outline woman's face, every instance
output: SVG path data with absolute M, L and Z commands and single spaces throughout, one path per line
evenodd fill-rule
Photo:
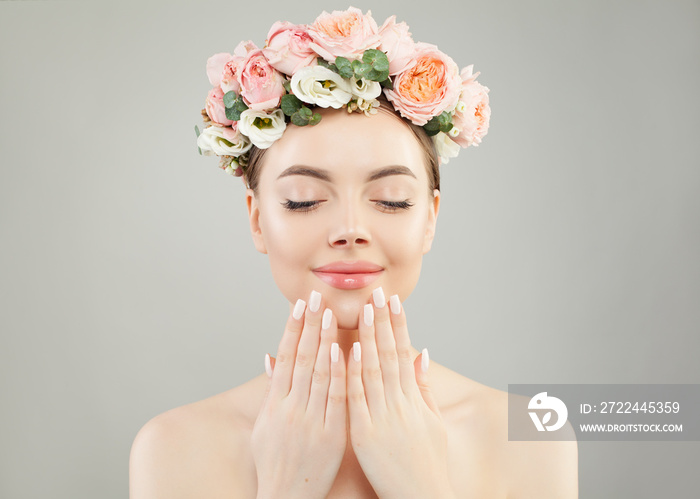
M 374 289 L 381 286 L 387 298 L 396 293 L 403 302 L 417 284 L 423 256 L 431 248 L 439 206 L 439 190 L 430 191 L 423 150 L 412 132 L 395 117 L 381 111 L 373 116 L 336 110 L 320 110 L 323 120 L 316 126 L 297 127 L 289 124 L 283 136 L 269 148 L 262 160 L 257 196 L 249 188 L 247 198 L 251 228 L 256 248 L 269 256 L 273 277 L 285 297 L 293 304 L 299 298 L 306 300 L 313 289 L 319 291 L 334 314 L 341 329 L 357 329 L 359 309 L 367 303 Z

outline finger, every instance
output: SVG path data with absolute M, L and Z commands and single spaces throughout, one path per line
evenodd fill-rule
M 320 344 L 311 381 L 311 385 L 309 398 L 307 406 L 307 412 L 318 416 L 319 421 L 323 421 L 329 393 L 331 362 L 330 354 L 332 342 L 337 341 L 337 324 L 330 309 L 326 308 L 323 313 L 322 318 L 321 335 Z
M 441 417 L 441 414 L 439 408 L 429 384 L 429 357 L 427 348 L 423 348 L 421 355 L 417 356 L 414 362 L 414 366 L 416 381 L 417 384 L 423 399 L 430 409 L 437 415 Z
M 382 376 L 382 371 L 379 360 L 375 338 L 374 315 L 374 309 L 372 304 L 368 303 L 363 307 L 359 321 L 359 331 L 358 333 L 361 346 L 361 357 L 362 381 L 369 411 L 372 416 L 386 411 L 387 407 Z
M 373 291 L 374 315 L 374 324 L 376 341 L 378 356 L 382 374 L 384 388 L 387 404 L 406 399 L 402 390 L 399 375 L 399 366 L 397 354 L 397 348 L 391 322 L 389 307 L 381 286 Z
M 362 372 L 362 350 L 360 342 L 355 342 L 348 358 L 347 377 L 347 395 L 348 413 L 350 421 L 350 428 L 360 429 L 371 423 L 371 418 L 365 394 L 365 389 L 363 385 Z
M 408 332 L 405 312 L 397 295 L 390 296 L 390 316 L 395 339 L 398 361 L 400 382 L 403 393 L 407 396 L 420 396 L 419 388 L 416 382 L 416 374 L 414 368 L 413 352 L 411 348 L 411 344 Z
M 347 427 L 346 370 L 344 355 L 338 344 L 335 341 L 332 345 L 331 372 L 330 386 L 329 386 L 324 428 L 330 431 L 337 432 L 345 432 Z
M 304 317 L 304 323 L 296 354 L 291 387 L 289 395 L 300 404 L 301 408 L 306 408 L 310 394 L 311 381 L 320 343 L 320 333 L 323 309 L 322 304 L 322 297 L 320 293 L 314 290 L 310 295 L 308 305 Z
M 272 378 L 272 382 L 270 390 L 270 396 L 279 399 L 287 396 L 290 391 L 297 347 L 303 327 L 304 315 L 306 306 L 306 302 L 302 299 L 298 299 L 294 307 L 293 312 L 289 315 L 282 338 L 279 345 L 276 359 L 276 363 Z

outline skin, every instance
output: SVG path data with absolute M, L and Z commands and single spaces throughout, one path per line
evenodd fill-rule
M 577 442 L 509 442 L 507 438 L 507 394 L 475 382 L 431 360 L 426 373 L 421 368 L 422 355 L 410 344 L 409 323 L 404 306 L 389 307 L 390 296 L 401 304 L 417 284 L 423 255 L 431 249 L 440 203 L 439 191 L 430 192 L 422 149 L 408 128 L 388 112 L 370 116 L 322 109 L 322 122 L 316 127 L 290 127 L 265 155 L 258 192 L 246 192 L 252 238 L 258 251 L 268 255 L 275 282 L 291 305 L 276 357 L 271 358 L 272 377 L 263 374 L 238 387 L 208 399 L 168 411 L 148 422 L 135 438 L 130 461 L 130 491 L 132 499 L 163 497 L 390 497 L 577 498 Z M 321 281 L 311 269 L 339 260 L 367 260 L 385 269 L 372 285 L 356 290 L 338 290 Z M 281 203 L 288 201 L 322 201 L 309 212 L 287 211 Z M 307 170 L 324 171 L 325 179 L 300 174 L 282 175 L 293 165 L 305 165 Z M 406 169 L 406 174 L 392 174 L 368 181 L 369 175 L 397 165 Z M 409 209 L 390 210 L 381 202 L 409 200 Z M 313 291 L 321 294 L 318 310 L 309 308 Z M 327 308 L 333 314 L 327 328 L 322 328 L 322 317 Z M 296 319 L 290 312 L 301 299 L 303 314 Z M 339 345 L 337 363 L 329 359 L 333 342 Z M 352 344 L 359 341 L 360 359 L 355 361 Z

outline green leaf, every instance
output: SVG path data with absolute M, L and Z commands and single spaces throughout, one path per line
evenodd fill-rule
M 305 126 L 309 124 L 309 120 L 310 119 L 302 117 L 298 112 L 291 116 L 291 121 L 294 125 L 299 126 Z
M 318 56 L 317 61 L 318 65 L 326 68 L 336 73 L 338 73 L 338 68 L 333 64 L 329 63 L 324 59 Z
M 339 75 L 344 78 L 349 78 L 353 76 L 353 71 L 351 63 L 347 58 L 341 57 L 336 57 L 335 64 L 337 68 Z
M 283 86 L 288 93 L 291 93 L 291 81 L 287 79 L 285 79 L 283 83 Z
M 232 121 L 236 121 L 240 120 L 240 114 L 244 111 L 248 109 L 248 107 L 242 99 L 243 98 L 239 96 L 233 104 L 231 108 L 226 107 L 226 117 Z
M 372 69 L 366 74 L 365 79 L 380 82 L 385 80 L 388 78 L 389 74 L 388 70 L 380 72 L 375 70 L 376 69 Z
M 240 118 L 240 112 L 232 108 L 225 108 L 225 112 L 227 119 L 234 121 L 238 121 Z
M 354 74 L 355 78 L 360 79 L 366 77 L 366 74 L 370 72 L 372 68 L 369 64 L 362 62 L 358 60 L 352 61 L 352 67 Z
M 235 92 L 231 91 L 226 92 L 223 97 L 223 102 L 226 108 L 229 108 L 233 107 L 235 101 L 236 101 L 238 97 Z
M 393 89 L 393 84 L 391 78 L 386 78 L 385 80 L 381 81 L 380 80 L 380 85 L 385 88 L 390 89 L 390 90 Z
M 200 133 L 200 132 L 197 125 L 194 126 L 197 138 L 199 137 Z M 198 145 L 198 149 L 199 155 L 202 155 L 202 152 L 200 147 Z
M 368 64 L 372 66 L 376 71 L 381 72 L 389 70 L 389 62 L 386 54 L 376 49 L 367 49 L 363 54 L 363 61 Z
M 286 116 L 292 116 L 296 112 L 303 106 L 302 101 L 295 96 L 291 94 L 287 94 L 281 97 L 281 108 L 283 112 Z
M 427 122 L 423 127 L 426 132 L 428 136 L 433 136 L 437 134 L 440 130 L 440 124 L 437 115 Z
M 318 124 L 321 120 L 321 115 L 318 113 L 314 113 L 312 117 L 310 118 L 309 123 L 310 125 L 314 125 Z
M 309 120 L 312 116 L 312 112 L 308 107 L 304 106 L 302 106 L 298 113 L 301 116 L 307 120 Z

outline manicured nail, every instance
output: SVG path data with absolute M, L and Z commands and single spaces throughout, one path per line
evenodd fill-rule
M 364 307 L 364 322 L 367 327 L 372 326 L 374 318 L 373 307 L 372 309 L 372 304 L 366 304 Z
M 427 348 L 422 349 L 421 364 L 421 368 L 424 373 L 428 372 L 429 362 L 429 357 Z
M 393 314 L 397 315 L 400 313 L 401 309 L 401 304 L 398 295 L 392 295 L 390 298 L 390 308 Z
M 265 369 L 268 376 L 269 377 L 273 376 L 272 375 L 272 371 L 270 357 L 268 353 L 266 353 L 265 358 Z
M 373 297 L 374 303 L 377 308 L 383 308 L 386 302 L 384 293 L 381 287 L 379 287 L 373 291 Z
M 338 361 L 339 353 L 339 347 L 338 343 L 333 342 L 331 348 L 331 358 L 332 362 L 336 362 Z
M 356 362 L 360 362 L 361 357 L 360 342 L 354 342 L 353 347 L 353 357 Z
M 321 294 L 314 290 L 311 293 L 309 301 L 309 310 L 312 312 L 317 312 L 319 309 L 321 301 Z
M 293 315 L 294 319 L 299 320 L 301 317 L 304 311 L 306 304 L 305 300 L 299 299 L 298 299 L 296 303 L 293 311 Z
M 327 308 L 326 308 L 323 314 L 322 321 L 322 330 L 326 330 L 330 327 L 332 318 L 332 313 L 331 309 Z

